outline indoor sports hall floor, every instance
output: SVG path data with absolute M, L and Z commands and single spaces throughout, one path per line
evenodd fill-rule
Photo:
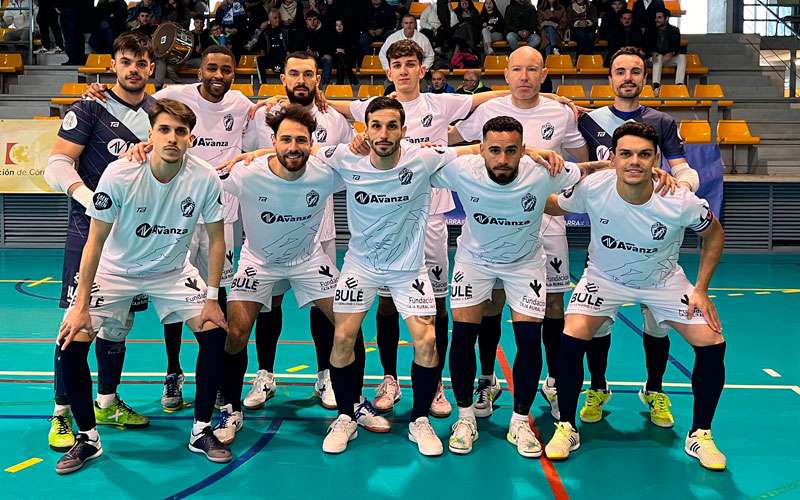
M 691 419 L 690 373 L 694 353 L 673 331 L 672 355 L 665 386 L 672 399 L 676 425 L 673 430 L 653 427 L 636 394 L 645 374 L 639 328 L 639 307 L 625 306 L 614 330 L 608 377 L 614 394 L 604 422 L 581 426 L 582 448 L 565 463 L 523 459 L 505 439 L 511 404 L 511 393 L 502 394 L 495 416 L 479 422 L 480 437 L 471 456 L 422 457 L 406 437 L 406 421 L 412 397 L 407 376 L 391 434 L 361 433 L 342 456 L 328 456 L 321 452 L 321 440 L 334 413 L 320 408 L 312 394 L 316 365 L 308 331 L 307 311 L 298 312 L 289 296 L 284 303 L 284 330 L 277 358 L 278 394 L 263 410 L 245 413 L 245 426 L 233 446 L 236 459 L 228 465 L 217 465 L 185 450 L 192 409 L 168 414 L 159 405 L 165 358 L 161 329 L 152 310 L 138 315 L 129 342 L 121 395 L 127 402 L 153 419 L 150 427 L 143 430 L 100 429 L 106 454 L 75 475 L 58 477 L 53 469 L 59 454 L 47 448 L 48 417 L 52 410 L 52 344 L 61 314 L 57 306 L 62 254 L 56 250 L 0 250 L 0 416 L 5 444 L 0 452 L 0 496 L 7 498 L 75 498 L 254 497 L 279 499 L 428 498 L 669 498 L 800 498 L 800 461 L 797 423 L 800 413 L 800 326 L 794 316 L 800 309 L 800 258 L 793 256 L 725 255 L 712 283 L 727 338 L 727 383 L 714 424 L 714 436 L 728 458 L 729 469 L 721 474 L 705 470 L 683 453 L 683 441 Z M 368 396 L 382 374 L 375 344 L 374 315 L 366 320 Z M 506 323 L 496 372 L 506 387 L 515 350 L 510 325 Z M 536 425 L 546 441 L 553 432 L 552 420 L 540 394 L 533 407 Z M 185 333 L 182 358 L 185 371 L 192 372 L 196 347 L 191 333 Z M 399 348 L 401 374 L 408 373 L 413 348 L 406 344 Z M 434 427 L 444 441 L 455 418 L 434 421 Z M 694 277 L 697 259 L 693 254 L 681 259 L 689 275 Z M 584 254 L 572 255 L 572 275 L 580 274 Z M 255 346 L 251 344 L 249 374 L 255 372 Z M 194 396 L 191 376 L 185 395 Z

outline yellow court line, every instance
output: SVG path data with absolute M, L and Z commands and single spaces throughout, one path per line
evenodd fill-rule
M 34 457 L 29 459 L 7 468 L 3 471 L 10 473 L 15 473 L 32 466 L 37 464 L 43 461 L 43 459 L 36 457 Z
M 43 283 L 52 284 L 59 284 L 63 282 L 60 280 L 53 280 L 49 277 L 43 281 L 41 280 L 18 279 L 0 279 L 0 283 L 37 283 L 38 281 L 42 281 Z
M 745 294 L 741 293 L 730 293 L 726 295 L 730 296 L 742 296 Z
M 760 292 L 755 292 L 756 295 L 765 295 L 770 294 L 773 292 L 765 291 L 758 291 Z
M 365 348 L 365 352 L 368 352 L 366 353 L 372 352 L 376 350 L 376 349 L 371 347 L 366 349 Z
M 307 365 L 298 365 L 287 369 L 287 372 L 292 373 L 296 372 L 309 368 L 309 366 Z
M 52 278 L 53 277 L 50 276 L 46 277 L 28 284 L 27 287 L 32 287 L 37 286 L 43 283 L 49 282 Z

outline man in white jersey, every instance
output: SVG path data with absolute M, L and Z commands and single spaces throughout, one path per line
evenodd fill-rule
M 722 470 L 726 467 L 726 458 L 715 446 L 711 433 L 711 424 L 724 384 L 724 355 L 726 346 L 717 312 L 708 295 L 708 287 L 724 246 L 724 232 L 705 201 L 685 189 L 663 196 L 657 196 L 652 176 L 653 168 L 660 160 L 657 150 L 658 136 L 653 126 L 636 122 L 624 124 L 614 131 L 611 148 L 613 169 L 588 176 L 572 190 L 550 199 L 546 210 L 552 214 L 587 213 L 592 223 L 588 265 L 570 300 L 558 356 L 558 399 L 561 420 L 556 423 L 556 431 L 545 450 L 549 459 L 565 459 L 581 445 L 575 425 L 577 401 L 583 378 L 583 355 L 596 332 L 608 320 L 613 320 L 617 311 L 626 302 L 646 303 L 658 324 L 676 329 L 695 350 L 695 362 L 692 372 L 692 389 L 694 397 L 693 424 L 685 439 L 685 451 L 707 469 Z M 703 240 L 696 284 L 692 285 L 678 264 L 679 250 L 687 227 L 697 232 Z
M 56 471 L 63 475 L 80 469 L 86 461 L 99 457 L 103 452 L 95 422 L 91 399 L 91 379 L 86 357 L 95 333 L 102 325 L 109 327 L 126 321 L 133 298 L 138 294 L 147 293 L 163 323 L 185 321 L 194 332 L 199 344 L 194 424 L 190 435 L 189 450 L 204 454 L 213 462 L 229 462 L 231 453 L 213 434 L 210 424 L 216 390 L 219 384 L 227 325 L 217 299 L 225 249 L 221 183 L 210 164 L 186 154 L 193 137 L 191 131 L 195 124 L 195 116 L 188 106 L 166 99 L 156 102 L 149 112 L 152 127 L 149 137 L 153 145 L 153 154 L 144 163 L 123 159 L 111 162 L 101 178 L 87 214 L 92 218 L 88 238 L 82 256 L 77 291 L 61 325 L 58 338 L 63 354 L 63 369 L 65 385 L 80 432 L 73 447 L 57 462 Z M 208 286 L 187 259 L 192 234 L 200 217 L 204 219 L 210 242 Z
M 449 133 L 450 143 L 480 140 L 485 122 L 495 116 L 514 116 L 521 122 L 524 130 L 523 141 L 526 145 L 555 150 L 568 155 L 578 162 L 588 161 L 586 142 L 580 134 L 574 116 L 568 107 L 552 100 L 540 98 L 539 90 L 547 74 L 541 54 L 532 47 L 522 47 L 511 53 L 504 74 L 512 95 L 486 102 L 477 108 L 467 119 L 457 123 Z M 542 241 L 547 258 L 547 307 L 542 329 L 549 375 L 547 382 L 541 387 L 548 401 L 555 401 L 553 371 L 558 342 L 563 326 L 564 292 L 570 289 L 569 258 L 564 218 L 545 215 L 542 222 Z M 501 389 L 494 374 L 495 354 L 499 340 L 503 302 L 502 287 L 499 288 L 485 314 L 480 345 L 482 374 L 479 381 L 475 406 L 476 416 L 487 417 L 493 413 L 493 403 L 500 395 Z M 553 414 L 557 416 L 557 409 L 553 406 Z

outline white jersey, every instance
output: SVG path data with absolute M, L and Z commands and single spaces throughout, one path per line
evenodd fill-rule
M 662 288 L 679 267 L 677 263 L 685 227 L 701 232 L 709 227 L 713 219 L 708 203 L 684 188 L 679 189 L 673 194 L 662 196 L 654 193 L 649 201 L 641 205 L 630 205 L 619 196 L 616 186 L 617 175 L 615 170 L 606 170 L 589 175 L 572 189 L 561 194 L 558 199 L 559 206 L 571 212 L 588 214 L 591 221 L 588 270 L 598 273 L 609 280 L 633 288 Z
M 345 189 L 339 175 L 316 158 L 310 157 L 306 165 L 306 172 L 294 182 L 280 178 L 269 168 L 268 162 L 274 155 L 258 157 L 247 167 L 240 161 L 223 181 L 224 190 L 239 199 L 246 239 L 242 249 L 242 257 L 263 267 L 270 265 L 293 266 L 308 260 L 321 248 L 316 236 L 322 221 L 326 200 L 333 192 Z
M 208 162 L 216 168 L 241 153 L 243 149 L 243 135 L 247 129 L 249 109 L 254 105 L 239 91 L 231 90 L 226 93 L 221 101 L 216 103 L 206 100 L 200 93 L 200 83 L 189 85 L 171 85 L 162 89 L 153 96 L 157 99 L 168 98 L 185 104 L 195 113 L 197 121 L 192 133 L 195 139 L 189 152 L 193 155 Z M 226 194 L 223 199 L 226 223 L 234 223 L 238 218 L 238 200 Z
M 523 126 L 523 142 L 526 146 L 553 150 L 562 154 L 564 149 L 579 148 L 587 144 L 579 130 L 573 113 L 569 107 L 541 96 L 536 107 L 524 109 L 516 107 L 512 102 L 512 96 L 506 96 L 501 98 L 493 99 L 477 107 L 469 118 L 458 123 L 454 126 L 466 141 L 482 140 L 482 128 L 489 119 L 499 116 L 509 116 L 518 120 Z M 566 235 L 566 227 L 564 217 L 552 217 L 545 214 L 542 225 L 543 235 Z
M 540 231 L 547 196 L 572 186 L 580 180 L 582 174 L 574 163 L 566 163 L 562 171 L 554 177 L 544 168 L 526 156 L 521 159 L 517 177 L 507 185 L 499 184 L 489 177 L 483 156 L 466 154 L 447 164 L 432 177 L 432 185 L 440 187 L 445 187 L 458 193 L 466 214 L 466 221 L 458 241 L 456 260 L 480 265 L 484 263 L 507 264 L 527 259 L 539 259 L 544 265 L 544 255 L 541 244 Z
M 448 145 L 448 128 L 450 123 L 466 117 L 472 108 L 472 95 L 421 93 L 417 98 L 411 101 L 401 102 L 405 112 L 406 140 L 411 143 L 417 144 L 426 142 L 444 146 Z M 451 194 L 445 190 L 439 189 L 433 189 L 430 214 L 443 214 L 455 208 Z M 350 105 L 350 111 L 356 121 L 365 122 L 365 116 L 367 107 L 373 98 L 368 99 L 352 101 Z
M 375 168 L 368 157 L 353 155 L 347 145 L 333 146 L 320 150 L 317 156 L 337 171 L 346 185 L 348 223 L 351 235 L 346 258 L 357 262 L 359 266 L 378 271 L 416 271 L 422 268 L 425 242 L 425 233 L 431 201 L 431 177 L 437 169 L 455 157 L 455 151 L 420 147 L 402 142 L 399 163 L 390 170 L 380 170 Z
M 177 175 L 169 183 L 163 184 L 153 176 L 149 159 L 143 163 L 120 159 L 109 164 L 100 180 L 87 214 L 91 217 L 114 225 L 103 249 L 98 269 L 102 273 L 134 277 L 142 277 L 183 269 L 194 229 L 200 217 L 209 222 L 223 221 L 222 192 L 221 183 L 214 169 L 207 162 L 187 154 Z

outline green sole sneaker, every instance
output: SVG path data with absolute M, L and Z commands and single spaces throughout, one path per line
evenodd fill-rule
M 62 452 L 69 451 L 75 443 L 75 437 L 72 430 L 71 421 L 71 415 L 57 415 L 50 418 L 51 424 L 50 430 L 48 434 L 48 441 L 49 447 L 55 451 Z
M 97 402 L 94 403 L 95 418 L 98 425 L 110 425 L 122 428 L 140 428 L 149 426 L 149 418 L 138 413 L 121 400 L 118 397 L 110 407 L 103 409 L 98 406 Z

